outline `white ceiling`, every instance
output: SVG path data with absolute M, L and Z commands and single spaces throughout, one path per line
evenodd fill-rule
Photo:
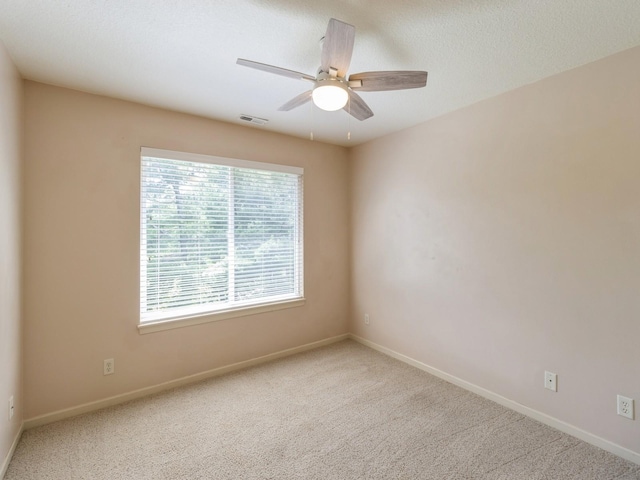
M 311 129 L 316 140 L 343 145 L 353 145 L 396 131 L 470 104 L 640 44 L 640 0 L 254 0 L 0 0 L 0 37 L 24 78 L 241 124 L 240 113 L 269 119 L 269 123 L 261 128 L 308 138 Z M 289 112 L 279 112 L 277 107 L 308 88 L 310 84 L 235 65 L 238 56 L 314 75 L 320 63 L 320 41 L 331 16 L 356 26 L 356 41 L 349 73 L 376 70 L 426 70 L 430 73 L 426 89 L 360 93 L 376 115 L 361 123 L 344 112 L 322 112 L 309 104 Z

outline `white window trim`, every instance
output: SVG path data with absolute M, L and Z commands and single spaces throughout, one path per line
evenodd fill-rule
M 156 320 L 148 320 L 143 322 L 138 318 L 138 330 L 140 334 L 145 334 L 224 320 L 239 317 L 303 306 L 305 301 L 303 284 L 299 286 L 300 296 L 290 298 L 274 299 L 261 304 L 253 304 L 245 306 L 235 306 L 231 308 L 216 310 L 207 309 L 202 311 L 190 311 L 182 315 L 178 314 L 170 317 L 164 316 Z M 140 147 L 140 158 L 149 157 L 223 165 L 233 167 L 273 171 L 300 175 L 304 175 L 304 169 L 300 167 L 260 162 L 175 151 L 146 147 Z M 300 270 L 299 280 L 304 278 L 304 261 L 299 266 Z M 304 259 L 304 245 L 300 245 L 302 257 Z M 303 220 L 303 212 L 300 212 L 299 218 Z M 138 224 L 142 225 L 142 218 Z
M 304 297 L 278 302 L 267 303 L 260 305 L 253 305 L 245 307 L 236 307 L 219 311 L 214 313 L 210 312 L 190 316 L 166 318 L 158 321 L 148 321 L 138 324 L 138 329 L 140 334 L 145 334 L 196 325 L 229 319 L 291 308 L 303 306 L 306 301 Z
M 299 167 L 238 159 L 208 155 L 174 151 L 145 147 L 141 147 L 141 157 L 145 156 L 173 160 L 180 160 L 193 162 L 214 164 L 242 168 L 274 171 L 284 173 L 288 173 L 300 175 L 304 175 L 304 169 Z

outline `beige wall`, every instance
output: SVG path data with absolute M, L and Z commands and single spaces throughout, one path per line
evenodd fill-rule
M 640 47 L 519 89 L 359 147 L 351 151 L 352 243 L 352 332 L 363 337 L 640 453 L 640 422 L 616 416 L 616 394 L 635 397 L 637 410 L 640 404 Z M 543 371 L 558 373 L 558 393 L 543 389 Z M 361 321 L 365 312 L 372 317 L 369 327 Z
M 20 256 L 21 222 L 20 218 L 21 176 L 22 94 L 22 81 L 2 43 L 0 41 L 0 466 L 2 465 L 19 430 L 22 421 L 21 360 L 22 354 L 20 306 L 21 300 L 21 260 Z M 8 421 L 8 399 L 13 394 L 15 412 L 12 420 Z
M 25 88 L 26 129 L 25 136 L 25 419 L 293 347 L 347 332 L 349 288 L 348 267 L 348 166 L 346 149 L 261 131 L 26 81 Z M 139 309 L 139 149 L 143 146 L 292 165 L 305 167 L 305 306 L 140 336 L 137 329 Z M 103 377 L 103 359 L 114 357 L 116 374 Z

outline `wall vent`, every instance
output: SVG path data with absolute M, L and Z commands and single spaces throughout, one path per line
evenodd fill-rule
M 242 114 L 238 117 L 242 120 L 246 122 L 258 125 L 265 125 L 270 120 L 243 114 Z

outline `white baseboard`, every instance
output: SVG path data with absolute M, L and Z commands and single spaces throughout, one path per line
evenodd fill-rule
M 350 333 L 349 338 L 357 342 L 417 368 L 474 393 L 556 429 L 625 459 L 640 465 L 640 454 L 583 430 L 560 420 L 521 404 L 435 368 L 402 354 Z
M 278 359 L 348 339 L 350 334 L 343 334 L 337 336 L 314 342 L 225 366 L 144 388 L 76 406 L 35 417 L 24 421 L 24 429 L 29 429 L 82 414 L 119 404 L 163 391 L 197 382 Z
M 12 458 L 19 441 L 24 430 L 24 423 L 22 423 L 7 454 L 0 467 L 0 479 L 4 479 L 6 473 L 10 462 Z
M 141 389 L 32 418 L 24 421 L 0 470 L 0 479 L 3 478 L 23 430 L 39 426 L 140 398 L 156 393 L 218 376 L 306 351 L 348 339 L 355 341 L 458 386 L 559 430 L 625 459 L 640 465 L 640 454 L 550 416 L 435 368 L 402 354 L 353 334 L 343 334 L 337 336 L 229 365 Z

